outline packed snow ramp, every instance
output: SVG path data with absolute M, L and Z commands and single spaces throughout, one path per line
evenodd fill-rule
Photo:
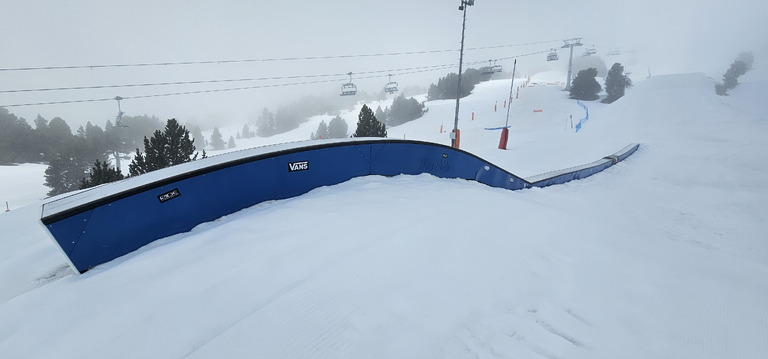
M 43 204 L 41 221 L 67 256 L 71 265 L 80 273 L 133 251 L 158 239 L 188 231 L 198 225 L 265 201 L 284 199 L 304 194 L 315 188 L 342 183 L 356 177 L 371 175 L 393 176 L 402 174 L 413 175 L 425 173 L 444 178 L 458 178 L 477 181 L 493 187 L 515 190 L 533 187 L 542 187 L 588 176 L 614 164 L 636 150 L 638 145 L 629 146 L 620 152 L 595 163 L 598 168 L 587 167 L 561 173 L 546 174 L 532 182 L 519 177 L 468 152 L 438 144 L 418 141 L 367 138 L 302 142 L 260 147 L 221 155 L 179 165 L 52 199 Z

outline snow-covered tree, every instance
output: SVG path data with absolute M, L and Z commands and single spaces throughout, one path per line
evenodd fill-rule
M 113 182 L 124 179 L 123 174 L 115 168 L 111 166 L 106 161 L 102 162 L 97 159 L 96 162 L 90 170 L 89 176 L 82 179 L 79 186 L 80 189 L 90 188 L 101 184 Z
M 381 106 L 377 106 L 377 108 L 374 113 L 375 117 L 382 123 L 388 123 L 387 113 L 383 110 L 382 110 Z
M 190 138 L 190 133 L 185 127 L 180 125 L 175 119 L 168 119 L 164 131 L 156 130 L 150 139 L 144 138 L 144 143 L 145 153 L 141 153 L 141 151 L 136 148 L 136 154 L 129 166 L 129 172 L 133 176 L 153 171 L 159 169 L 195 160 L 198 156 L 195 152 L 194 140 Z
M 328 138 L 346 138 L 348 130 L 348 124 L 339 116 L 335 116 L 330 122 L 328 126 Z
M 213 149 L 214 150 L 221 150 L 225 148 L 226 144 L 223 139 L 218 127 L 214 127 L 214 129 L 209 142 Z
M 55 158 L 50 161 L 49 165 L 45 171 L 45 186 L 52 188 L 47 194 L 52 196 L 72 191 L 78 189 L 81 180 L 86 177 L 86 173 L 87 163 L 73 155 L 67 155 L 57 154 Z
M 624 96 L 626 88 L 630 87 L 632 84 L 631 80 L 624 72 L 624 67 L 619 63 L 615 63 L 608 72 L 605 81 L 605 89 L 607 93 L 607 97 L 601 102 L 607 103 L 611 103 Z
M 249 124 L 245 124 L 241 132 L 241 136 L 245 139 L 250 138 L 254 136 L 254 133 L 251 131 L 249 126 L 247 125 Z
M 735 88 L 738 84 L 738 77 L 744 74 L 751 69 L 754 60 L 752 52 L 745 52 L 739 54 L 737 58 L 723 76 L 723 84 L 719 83 L 715 85 L 716 93 L 722 96 L 727 95 L 727 91 Z
M 364 104 L 358 116 L 357 128 L 355 132 L 352 136 L 355 137 L 387 137 L 386 125 L 377 120 L 372 110 Z
M 599 93 L 602 89 L 600 85 L 595 78 L 597 74 L 597 69 L 593 68 L 587 68 L 589 69 L 582 70 L 578 72 L 571 85 L 570 92 L 570 98 L 573 99 L 591 101 L 599 98 Z
M 388 124 L 391 126 L 396 126 L 421 117 L 424 112 L 424 105 L 412 97 L 407 99 L 403 94 L 395 98 L 391 107 L 387 112 Z
M 312 134 L 311 138 L 314 139 L 325 139 L 329 138 L 328 127 L 324 121 L 321 121 L 316 132 Z

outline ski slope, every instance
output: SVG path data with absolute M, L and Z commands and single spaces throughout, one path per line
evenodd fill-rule
M 630 159 L 589 178 L 543 189 L 506 191 L 471 182 L 422 176 L 369 177 L 315 190 L 300 197 L 261 204 L 154 243 L 79 276 L 74 274 L 40 223 L 39 195 L 29 194 L 30 205 L 0 215 L 0 351 L 3 357 L 208 358 L 212 357 L 315 358 L 664 358 L 762 358 L 768 349 L 768 242 L 765 238 L 768 194 L 768 106 L 762 98 L 768 82 L 743 82 L 727 98 L 714 95 L 714 81 L 700 74 L 667 75 L 636 82 L 624 98 L 610 105 L 587 101 L 591 117 L 576 134 L 566 119 L 582 119 L 583 111 L 546 75 L 534 77 L 511 104 L 509 151 L 496 150 L 500 133 L 484 128 L 504 126 L 509 80 L 483 83 L 461 103 L 461 147 L 524 177 L 590 162 L 635 141 L 643 145 Z M 389 136 L 445 143 L 453 120 L 454 101 L 432 101 L 424 118 L 388 130 Z M 307 139 L 323 117 L 319 116 L 291 133 L 252 141 L 255 145 Z M 359 106 L 342 114 L 353 131 Z M 18 182 L 40 181 L 37 177 L 18 176 Z

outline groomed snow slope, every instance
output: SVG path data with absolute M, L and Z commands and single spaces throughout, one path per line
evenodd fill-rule
M 610 105 L 590 103 L 590 119 L 578 134 L 566 127 L 566 117 L 582 118 L 581 109 L 556 86 L 522 87 L 519 102 L 513 102 L 509 152 L 496 150 L 499 133 L 482 129 L 503 125 L 504 113 L 493 112 L 493 102 L 506 97 L 510 83 L 501 80 L 482 84 L 461 106 L 464 120 L 475 105 L 476 121 L 462 121 L 462 147 L 524 176 L 593 161 L 634 141 L 644 145 L 627 161 L 589 178 L 560 186 L 511 192 L 464 181 L 411 176 L 361 178 L 291 199 L 261 204 L 156 243 L 81 275 L 73 275 L 39 223 L 39 206 L 30 206 L 0 215 L 4 238 L 0 243 L 0 353 L 9 358 L 87 357 L 133 358 L 137 357 L 384 358 L 681 358 L 761 358 L 768 350 L 768 243 L 765 239 L 768 215 L 767 104 L 762 99 L 768 83 L 742 84 L 728 97 L 715 97 L 711 80 L 699 74 L 656 77 L 637 83 L 622 100 Z M 439 134 L 440 116 L 452 124 L 451 101 L 432 102 L 426 118 L 388 130 L 391 137 L 445 141 L 446 134 Z

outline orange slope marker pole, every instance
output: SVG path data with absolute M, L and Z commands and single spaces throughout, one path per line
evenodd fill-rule
M 507 107 L 507 112 L 505 126 L 502 131 L 498 148 L 501 149 L 506 150 L 508 141 L 509 133 L 508 128 L 509 116 L 511 105 Z M 511 97 L 514 89 L 514 79 L 516 68 L 516 60 L 515 58 L 513 69 L 512 78 L 509 97 Z

